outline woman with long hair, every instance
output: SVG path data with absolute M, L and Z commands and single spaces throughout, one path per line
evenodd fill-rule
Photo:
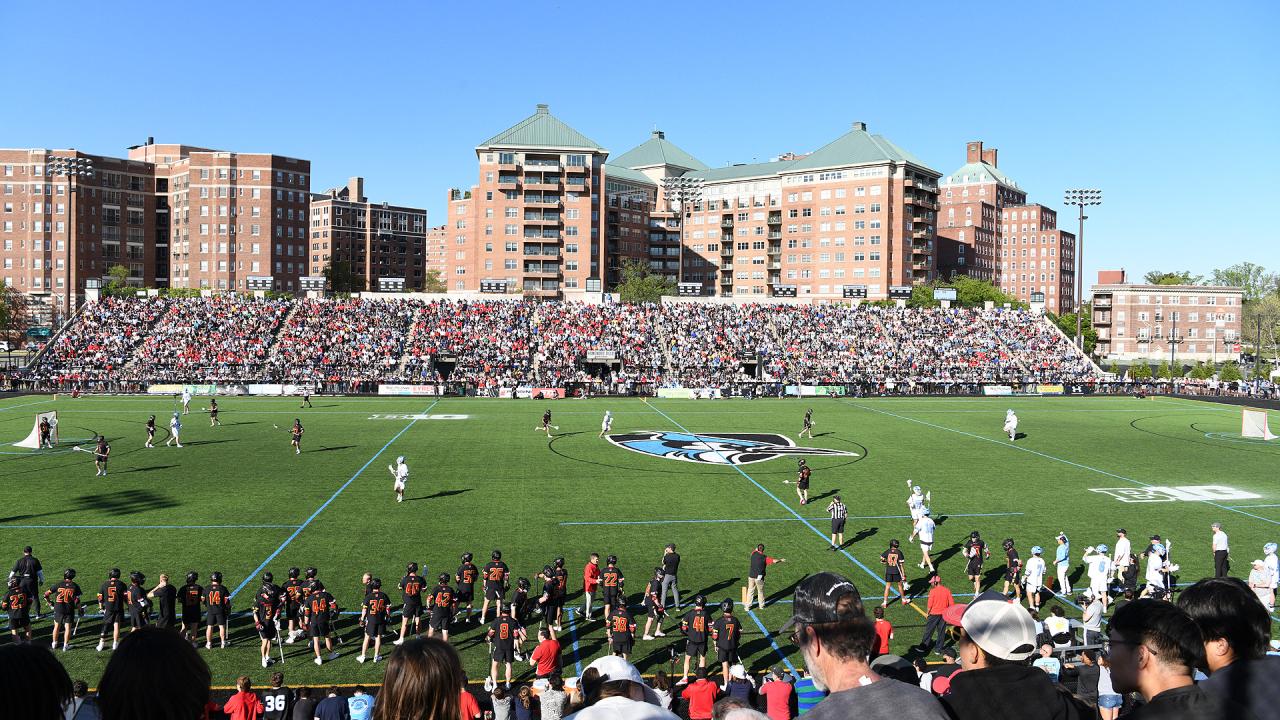
M 151 626 L 141 628 L 127 635 L 113 653 L 98 683 L 98 704 L 103 720 L 196 720 L 204 716 L 210 700 L 211 673 L 207 665 L 190 643 L 175 631 Z
M 383 683 L 374 708 L 373 720 L 457 720 L 461 715 L 461 665 L 459 657 L 451 645 L 437 638 L 414 638 L 396 648 L 387 663 Z

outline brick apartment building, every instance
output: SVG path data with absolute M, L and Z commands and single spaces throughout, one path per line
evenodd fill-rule
M 1006 293 L 1027 302 L 1033 293 L 1044 293 L 1047 310 L 1058 314 L 1075 309 L 1075 235 L 1057 228 L 1056 211 L 1043 205 L 1028 202 L 1026 192 L 1010 177 L 998 169 L 998 151 L 976 140 L 967 144 L 966 164 L 941 179 L 939 185 L 941 206 L 938 216 L 938 271 L 943 278 L 959 273 L 994 283 Z
M 435 271 L 443 282 L 446 272 L 446 246 L 449 235 L 447 224 L 428 228 L 426 236 L 426 251 L 425 272 Z
M 1243 293 L 1242 288 L 1218 286 L 1129 284 L 1124 270 L 1099 271 L 1097 284 L 1091 289 L 1093 325 L 1098 335 L 1096 355 L 1109 360 L 1131 361 L 1139 359 L 1186 361 L 1221 361 L 1238 358 L 1240 351 Z
M 423 287 L 427 258 L 427 214 L 426 209 L 370 203 L 364 194 L 364 178 L 351 177 L 345 187 L 330 189 L 323 193 L 312 194 L 310 208 L 310 275 L 321 276 L 335 262 L 345 263 L 348 270 L 361 280 L 354 291 L 374 291 L 379 289 L 378 278 L 402 278 L 407 289 L 416 290 Z
M 88 280 L 100 281 L 112 266 L 122 265 L 128 269 L 128 283 L 139 286 L 162 284 L 155 252 L 155 233 L 158 226 L 153 165 L 145 162 L 85 153 L 72 149 L 0 149 L 0 275 L 6 284 L 28 295 L 35 322 L 57 322 L 80 303 Z M 91 176 L 54 176 L 48 172 L 51 157 L 88 159 L 94 163 Z

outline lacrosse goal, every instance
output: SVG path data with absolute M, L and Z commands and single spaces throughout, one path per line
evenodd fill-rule
M 1245 408 L 1242 412 L 1242 428 L 1241 435 L 1246 438 L 1255 438 L 1265 440 L 1272 440 L 1278 438 L 1269 430 L 1267 411 Z
M 31 432 L 24 440 L 14 443 L 15 447 L 38 449 L 41 445 L 41 435 L 40 428 L 42 421 L 47 420 L 50 427 L 50 440 L 55 446 L 58 442 L 58 419 L 56 410 L 36 414 Z

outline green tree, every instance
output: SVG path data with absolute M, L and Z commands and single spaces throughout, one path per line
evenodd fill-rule
M 1226 382 L 1242 380 L 1240 369 L 1237 363 L 1232 361 L 1223 364 L 1218 373 L 1220 380 Z
M 1118 376 L 1122 375 L 1123 371 L 1120 367 L 1118 362 L 1113 360 L 1106 371 L 1112 374 Z
M 1151 368 L 1145 360 L 1142 360 L 1130 367 L 1130 375 L 1131 379 L 1138 379 L 1143 380 L 1151 378 L 1152 376 Z
M 1200 360 L 1192 369 L 1188 375 L 1193 379 L 1200 379 L 1202 380 L 1211 378 L 1214 372 L 1213 367 Z
M 353 272 L 349 263 L 345 261 L 332 261 L 325 270 L 324 275 L 327 279 L 330 290 L 336 293 L 343 293 L 360 292 L 365 290 L 364 278 Z
M 0 281 L 0 328 L 3 332 L 3 339 L 11 343 L 11 347 L 20 342 L 27 328 L 29 320 L 27 309 L 26 296 L 14 288 Z
M 1169 272 L 1155 270 L 1147 272 L 1144 276 L 1144 281 L 1149 284 L 1160 285 L 1197 285 L 1202 281 L 1203 276 L 1194 275 L 1189 271 L 1177 271 Z
M 931 308 L 940 306 L 940 302 L 934 299 L 933 295 L 934 289 L 933 285 L 922 284 L 913 286 L 911 296 L 907 303 L 908 307 L 919 308 Z
M 1160 379 L 1172 379 L 1172 370 L 1168 360 L 1162 360 L 1156 372 L 1156 377 Z
M 1248 303 L 1258 300 L 1267 295 L 1276 293 L 1280 278 L 1274 273 L 1267 273 L 1264 267 L 1248 262 L 1241 262 L 1223 269 L 1213 269 L 1211 276 L 1211 283 L 1217 285 L 1241 288 L 1244 292 L 1244 301 Z
M 427 270 L 422 290 L 428 293 L 443 293 L 447 291 L 447 285 L 441 276 L 441 272 L 435 269 Z
M 112 265 L 107 271 L 108 283 L 108 288 L 112 290 L 119 290 L 128 286 L 129 268 L 121 264 Z
M 1085 303 L 1082 310 L 1081 332 L 1084 339 L 1084 349 L 1087 355 L 1092 355 L 1097 341 L 1097 333 L 1091 323 L 1091 303 Z M 1068 338 L 1074 340 L 1076 331 L 1076 314 L 1072 311 L 1056 317 L 1051 314 L 1049 316 Z
M 627 260 L 621 269 L 622 280 L 616 288 L 622 303 L 659 303 L 662 296 L 673 295 L 676 288 L 674 283 L 663 276 L 652 273 L 645 262 L 637 260 Z

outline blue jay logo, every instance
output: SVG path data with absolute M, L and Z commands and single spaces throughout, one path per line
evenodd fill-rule
M 797 446 L 785 435 L 770 433 L 721 433 L 701 434 L 667 431 L 638 431 L 629 433 L 606 435 L 609 442 L 623 449 L 655 457 L 697 463 L 738 466 L 791 456 L 814 456 L 857 457 L 858 453 L 838 450 Z

